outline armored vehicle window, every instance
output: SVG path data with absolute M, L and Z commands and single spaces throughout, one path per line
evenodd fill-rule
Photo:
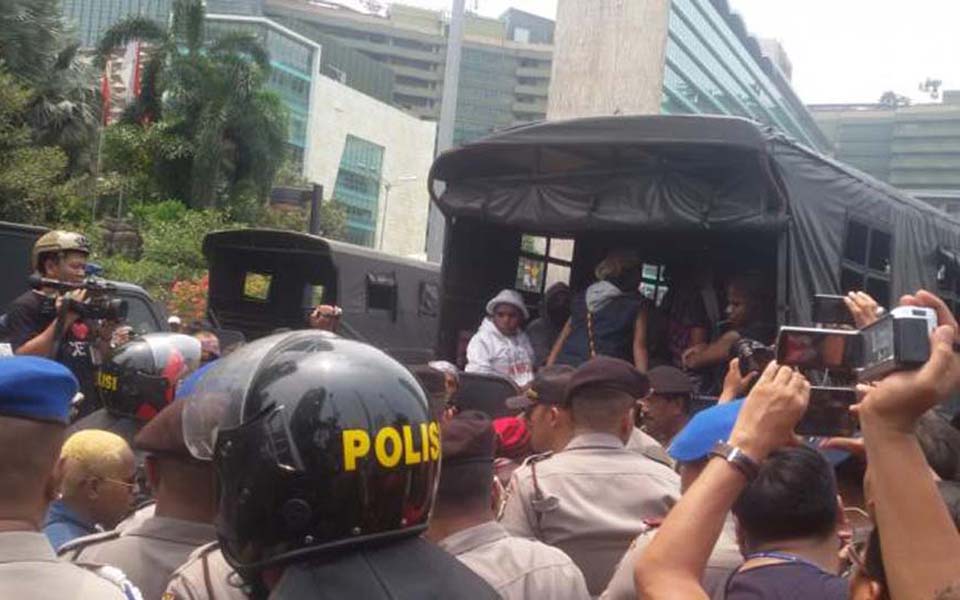
M 382 274 L 368 273 L 366 284 L 366 302 L 367 310 L 384 310 L 389 311 L 395 315 L 397 304 L 397 287 L 395 275 L 391 273 Z
M 247 272 L 244 279 L 243 295 L 245 300 L 250 300 L 264 302 L 269 298 L 270 289 L 272 281 L 272 275 L 263 273 Z

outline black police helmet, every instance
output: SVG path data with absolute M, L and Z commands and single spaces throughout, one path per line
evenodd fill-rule
M 102 403 L 108 412 L 116 416 L 130 417 L 144 422 L 148 421 L 174 399 L 177 385 L 199 365 L 201 346 L 199 341 L 192 337 L 180 334 L 166 333 L 154 333 L 138 337 L 115 349 L 101 367 L 97 375 L 96 383 Z
M 218 535 L 225 559 L 243 573 L 307 556 L 416 535 L 425 530 L 435 494 L 439 471 L 439 428 L 424 391 L 409 371 L 378 349 L 322 331 L 310 330 L 279 334 L 253 342 L 213 366 L 200 377 L 193 392 L 184 399 L 184 438 L 195 458 L 213 458 L 219 481 Z

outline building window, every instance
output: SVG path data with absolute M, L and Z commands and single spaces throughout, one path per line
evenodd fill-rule
M 889 306 L 892 270 L 891 258 L 893 241 L 890 233 L 854 220 L 848 220 L 847 224 L 843 256 L 840 273 L 840 288 L 844 293 L 855 290 L 864 291 L 870 295 L 882 306 Z
M 345 205 L 347 214 L 346 238 L 348 242 L 372 248 L 376 233 L 380 191 L 382 180 L 383 147 L 355 136 L 348 135 L 346 140 L 334 190 L 334 197 Z

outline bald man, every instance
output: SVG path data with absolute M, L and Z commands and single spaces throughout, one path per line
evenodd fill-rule
M 136 467 L 133 452 L 123 438 L 108 431 L 94 429 L 76 432 L 68 438 L 60 453 L 59 466 L 62 476 L 59 499 L 52 502 L 48 510 L 43 530 L 55 550 L 68 542 L 79 537 L 114 527 L 130 512 L 134 496 Z

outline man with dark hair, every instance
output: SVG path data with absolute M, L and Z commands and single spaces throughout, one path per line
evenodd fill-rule
M 58 561 L 48 540 L 39 530 L 49 503 L 57 493 L 58 475 L 55 468 L 63 441 L 71 400 L 77 389 L 77 382 L 67 368 L 51 361 L 35 357 L 14 357 L 0 360 L 0 445 L 3 449 L 0 459 L 0 597 L 37 599 L 90 598 L 117 600 L 139 598 L 139 593 L 119 570 L 87 564 L 81 567 Z
M 679 478 L 669 468 L 626 449 L 624 445 L 633 429 L 633 414 L 637 398 L 645 396 L 649 388 L 647 377 L 626 361 L 601 355 L 582 364 L 569 379 L 565 402 L 571 418 L 572 438 L 559 452 L 539 461 L 530 461 L 515 472 L 511 480 L 502 522 L 512 534 L 533 538 L 558 547 L 568 554 L 584 574 L 589 592 L 596 596 L 603 591 L 617 563 L 634 537 L 645 528 L 645 519 L 662 518 L 679 496 Z
M 464 411 L 441 425 L 441 474 L 436 502 L 426 537 L 449 552 L 483 578 L 505 599 L 585 599 L 589 597 L 582 573 L 562 551 L 537 541 L 512 536 L 494 519 L 491 506 L 495 436 L 491 421 L 485 414 L 475 411 Z
M 774 450 L 761 465 L 758 475 L 744 490 L 733 505 L 732 511 L 737 520 L 737 534 L 746 561 L 726 586 L 728 599 L 761 597 L 768 598 L 847 599 L 847 582 L 838 575 L 838 515 L 837 488 L 832 467 L 820 453 L 806 446 Z
M 918 419 L 915 432 L 919 444 L 930 467 L 942 480 L 960 481 L 960 431 L 954 429 L 948 421 L 935 410 L 930 410 Z
M 555 282 L 545 292 L 541 304 L 539 317 L 530 322 L 526 329 L 527 334 L 534 352 L 534 364 L 537 368 L 545 363 L 556 340 L 570 315 L 571 293 L 569 286 L 563 282 Z
M 216 539 L 213 521 L 216 511 L 213 468 L 209 462 L 196 460 L 190 454 L 184 442 L 182 423 L 183 400 L 177 400 L 165 408 L 137 434 L 133 446 L 146 454 L 146 471 L 156 499 L 155 514 L 143 521 L 126 528 L 76 539 L 60 549 L 60 554 L 76 562 L 96 561 L 121 567 L 148 598 L 159 598 L 175 570 L 184 563 L 195 549 Z
M 538 453 L 555 452 L 562 450 L 573 437 L 573 427 L 569 408 L 565 401 L 567 387 L 575 369 L 568 365 L 553 365 L 542 368 L 526 390 L 520 395 L 509 398 L 505 401 L 507 408 L 516 411 L 521 411 L 530 433 L 530 444 L 533 451 Z
M 650 370 L 648 374 L 651 386 L 651 392 L 641 400 L 643 429 L 665 447 L 669 446 L 671 440 L 689 422 L 692 405 L 693 382 L 682 370 L 670 366 L 659 366 Z

